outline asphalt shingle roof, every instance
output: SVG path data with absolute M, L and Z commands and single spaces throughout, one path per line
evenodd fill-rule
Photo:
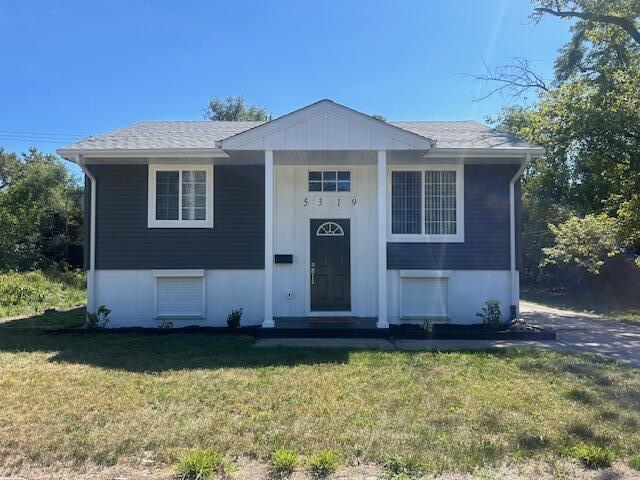
M 201 149 L 216 148 L 216 142 L 260 125 L 265 122 L 248 121 L 242 122 L 216 121 L 141 121 L 129 126 L 100 135 L 88 137 L 61 149 L 70 151 L 103 150 L 183 149 Z M 389 121 L 388 123 L 413 133 L 436 141 L 436 148 L 458 148 L 462 149 L 481 148 L 501 149 L 522 148 L 536 148 L 537 146 L 523 141 L 511 135 L 502 133 L 475 121 Z

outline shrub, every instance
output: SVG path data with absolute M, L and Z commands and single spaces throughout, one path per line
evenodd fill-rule
M 636 470 L 640 471 L 640 454 L 635 454 L 637 455 L 632 455 L 628 460 L 628 462 L 629 466 Z
M 92 328 L 103 328 L 107 326 L 109 322 L 109 317 L 111 310 L 104 305 L 100 305 L 96 312 L 87 312 L 87 318 L 86 323 L 87 327 Z
M 335 472 L 340 465 L 340 458 L 338 454 L 331 450 L 323 450 L 310 456 L 307 462 L 309 471 L 314 477 L 325 477 Z
M 483 323 L 489 325 L 493 327 L 497 327 L 500 325 L 502 318 L 502 314 L 500 310 L 500 302 L 497 300 L 489 300 L 485 302 L 485 305 L 480 312 L 475 315 L 482 319 Z
M 184 480 L 207 480 L 215 474 L 221 473 L 225 473 L 226 469 L 226 465 L 223 456 L 217 452 L 212 450 L 194 450 L 185 453 L 181 456 L 175 469 L 177 477 Z
M 299 455 L 293 451 L 282 447 L 275 450 L 272 455 L 269 463 L 271 472 L 277 476 L 283 477 L 292 474 L 299 462 Z
M 396 480 L 402 480 L 414 478 L 422 473 L 425 469 L 424 464 L 412 458 L 406 458 L 398 455 L 394 455 L 387 458 L 384 463 L 384 478 Z
M 582 443 L 572 448 L 570 452 L 572 456 L 581 462 L 586 468 L 595 469 L 604 468 L 610 466 L 614 458 L 614 454 L 610 449 L 593 444 L 586 444 Z
M 227 323 L 228 327 L 234 329 L 239 327 L 241 318 L 243 312 L 242 308 L 236 310 L 232 310 L 229 314 L 227 318 Z

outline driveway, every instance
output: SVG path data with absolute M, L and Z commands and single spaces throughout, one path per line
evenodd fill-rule
M 559 309 L 521 301 L 521 316 L 529 323 L 557 331 L 557 342 L 551 342 L 551 347 L 577 352 L 595 353 L 605 358 L 614 360 L 627 364 L 636 368 L 640 368 L 640 326 L 610 320 L 594 315 Z

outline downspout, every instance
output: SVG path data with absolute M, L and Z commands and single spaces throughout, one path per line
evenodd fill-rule
M 531 154 L 527 154 L 525 160 L 511 180 L 509 184 L 510 206 L 510 271 L 511 293 L 511 304 L 512 320 L 519 318 L 519 273 L 516 269 L 516 229 L 515 206 L 515 183 L 527 167 L 531 160 Z
M 80 155 L 78 154 L 76 158 L 76 162 L 90 180 L 91 185 L 90 198 L 90 219 L 89 264 L 89 268 L 87 276 L 87 312 L 91 312 L 95 311 L 95 245 L 96 207 L 96 180 L 94 176 L 82 160 Z

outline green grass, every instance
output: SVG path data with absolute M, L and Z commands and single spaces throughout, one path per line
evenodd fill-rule
M 213 450 L 193 450 L 184 453 L 180 456 L 175 469 L 177 477 L 183 480 L 206 480 L 220 473 L 225 473 L 225 461 L 223 455 Z
M 341 463 L 340 455 L 332 450 L 322 450 L 310 456 L 307 460 L 307 467 L 312 476 L 316 478 L 323 478 L 332 474 L 337 470 Z
M 636 299 L 624 301 L 620 299 L 614 299 L 604 298 L 599 294 L 591 292 L 586 292 L 585 294 L 528 289 L 521 289 L 521 299 L 527 301 L 547 306 L 581 312 L 594 314 L 614 320 L 634 324 L 640 324 L 640 303 Z
M 310 348 L 252 348 L 252 339 L 240 336 L 221 337 L 204 334 L 168 334 L 77 332 L 46 333 L 39 327 L 55 321 L 45 316 L 7 322 L 0 326 L 0 459 L 21 459 L 46 465 L 59 462 L 111 464 L 146 455 L 168 465 L 175 465 L 185 450 L 213 450 L 229 458 L 252 455 L 266 462 L 277 448 L 287 446 L 307 458 L 324 449 L 338 453 L 345 463 L 374 462 L 381 464 L 391 458 L 410 459 L 412 465 L 424 465 L 428 471 L 472 471 L 481 466 L 538 457 L 563 457 L 570 448 L 585 443 L 608 448 L 623 460 L 640 451 L 640 372 L 590 357 L 545 351 L 511 350 L 442 353 Z M 80 309 L 54 318 L 62 324 L 73 324 L 82 313 Z
M 270 470 L 273 475 L 279 477 L 283 477 L 290 476 L 294 471 L 300 460 L 299 454 L 289 449 L 282 447 L 275 450 L 271 456 L 269 463 Z
M 629 466 L 634 469 L 638 471 L 640 471 L 640 454 L 636 454 L 629 457 L 628 462 Z
M 57 270 L 48 271 L 14 272 L 0 273 L 0 318 L 25 314 L 39 313 L 50 308 L 67 308 L 85 303 L 85 278 L 84 273 L 78 270 L 61 271 Z
M 580 443 L 569 450 L 569 454 L 581 462 L 586 468 L 593 469 L 597 469 L 609 467 L 615 458 L 614 452 L 609 448 L 590 443 Z

